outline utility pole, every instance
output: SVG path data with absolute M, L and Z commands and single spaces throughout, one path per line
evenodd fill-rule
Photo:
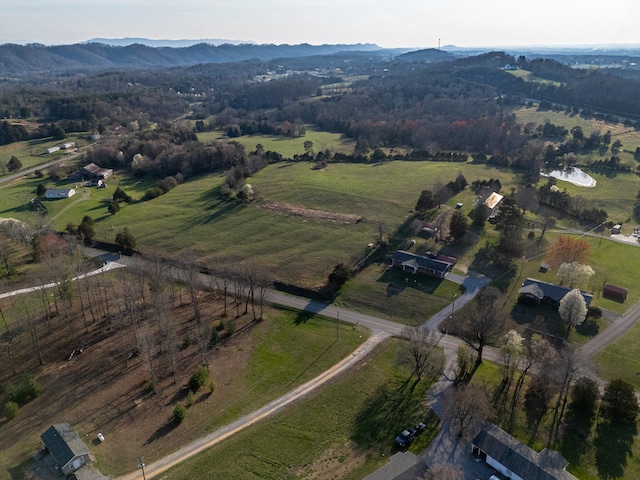
M 336 341 L 338 341 L 339 337 L 339 310 L 337 311 L 336 324 Z
M 141 468 L 142 472 L 143 480 L 146 480 L 145 472 L 144 467 L 145 469 L 145 464 L 143 462 L 142 457 L 140 457 L 140 462 L 139 467 Z

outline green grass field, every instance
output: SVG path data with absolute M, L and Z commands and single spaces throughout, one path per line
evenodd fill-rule
M 238 142 L 244 145 L 248 151 L 254 151 L 257 144 L 262 144 L 265 151 L 273 151 L 281 153 L 286 158 L 293 158 L 294 155 L 301 155 L 305 153 L 304 142 L 309 141 L 313 142 L 313 151 L 318 152 L 327 148 L 334 152 L 349 154 L 353 153 L 356 142 L 341 135 L 317 130 L 312 125 L 307 125 L 307 130 L 305 135 L 301 137 L 293 138 L 276 135 L 248 135 L 230 139 Z M 220 131 L 212 131 L 208 132 L 198 133 L 198 138 L 202 143 L 207 144 L 214 140 L 220 141 L 225 138 L 225 133 Z
M 610 130 L 612 134 L 612 143 L 616 140 L 620 140 L 623 146 L 621 152 L 617 154 L 623 163 L 630 165 L 633 172 L 638 163 L 634 160 L 633 153 L 636 148 L 640 146 L 640 132 L 621 123 L 610 123 L 591 118 L 584 118 L 574 113 L 564 112 L 557 112 L 546 110 L 540 111 L 535 107 L 526 107 L 515 110 L 517 121 L 523 125 L 528 123 L 543 124 L 547 121 L 556 125 L 562 125 L 570 131 L 575 126 L 580 126 L 583 130 L 585 136 L 589 136 L 592 132 L 597 131 L 603 134 Z M 610 158 L 612 154 L 609 149 L 604 155 L 599 155 L 595 153 L 584 155 L 577 155 L 578 161 L 582 163 L 590 160 L 594 160 L 602 158 Z
M 52 154 L 44 154 L 44 151 L 48 148 L 60 145 L 66 141 L 71 141 L 75 142 L 77 147 L 81 148 L 91 143 L 87 138 L 87 134 L 77 133 L 67 135 L 66 139 L 61 141 L 49 138 L 39 139 L 17 142 L 11 144 L 0 146 L 0 161 L 7 163 L 12 156 L 16 156 L 21 162 L 24 169 L 42 164 L 55 159 L 65 157 L 68 153 L 64 150 L 60 150 Z
M 422 324 L 433 315 L 450 304 L 454 296 L 458 296 L 462 293 L 461 286 L 449 281 L 426 277 L 417 279 L 395 270 L 389 269 L 385 266 L 374 264 L 365 269 L 344 285 L 334 302 L 337 306 L 388 319 L 400 323 L 417 326 Z
M 519 69 L 520 70 L 510 70 L 509 73 L 526 81 L 529 82 L 541 83 L 542 84 L 559 86 L 563 84 L 560 82 L 550 80 L 535 76 L 531 71 Z
M 399 387 L 406 375 L 393 367 L 399 340 L 389 340 L 378 350 L 376 355 L 303 401 L 286 410 L 240 433 L 170 470 L 164 477 L 168 479 L 221 479 L 240 478 L 248 480 L 270 478 L 276 479 L 323 478 L 360 479 L 384 464 L 389 456 L 394 453 L 393 438 L 408 423 L 413 423 L 428 416 L 423 394 L 428 382 L 422 382 L 409 398 L 406 411 L 398 411 L 386 396 L 389 391 Z M 374 416 L 384 416 L 389 413 L 387 421 L 371 422 Z M 429 425 L 435 429 L 438 424 L 433 422 Z

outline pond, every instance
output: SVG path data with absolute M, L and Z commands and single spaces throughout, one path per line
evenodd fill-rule
M 550 177 L 569 182 L 575 185 L 585 187 L 596 187 L 596 180 L 589 175 L 578 168 L 572 166 L 568 166 L 561 169 L 557 169 L 545 171 L 541 171 L 541 176 Z

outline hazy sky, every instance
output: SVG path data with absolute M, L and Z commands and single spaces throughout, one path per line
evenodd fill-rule
M 96 37 L 118 38 L 127 37 L 144 37 L 152 39 L 221 39 L 253 41 L 259 43 L 319 44 L 326 43 L 375 43 L 384 47 L 437 47 L 440 38 L 442 45 L 475 46 L 555 45 L 640 43 L 640 0 L 611 0 L 607 2 L 588 0 L 395 0 L 129 0 L 3 0 L 0 16 L 0 42 L 59 44 L 75 43 Z

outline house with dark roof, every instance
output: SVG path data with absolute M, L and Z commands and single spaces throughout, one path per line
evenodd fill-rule
M 90 461 L 90 452 L 87 446 L 81 439 L 69 423 L 60 423 L 52 426 L 40 436 L 47 450 L 65 475 L 69 475 Z
M 421 256 L 405 251 L 397 250 L 392 259 L 392 266 L 406 272 L 414 274 L 422 274 L 432 276 L 439 278 L 443 278 L 450 272 L 454 265 L 453 263 L 426 256 Z M 446 257 L 450 259 L 453 257 Z
M 533 301 L 538 304 L 545 303 L 553 306 L 557 306 L 561 299 L 572 289 L 530 278 L 526 278 L 519 290 L 520 300 L 524 299 Z M 581 293 L 588 308 L 594 296 L 581 290 Z
M 89 179 L 101 179 L 103 180 L 112 175 L 113 171 L 114 170 L 100 167 L 94 163 L 91 163 L 82 168 L 82 177 Z
M 485 460 L 487 464 L 494 468 L 503 475 L 513 480 L 578 480 L 575 476 L 566 471 L 569 462 L 558 452 L 546 448 L 539 453 L 519 441 L 495 425 L 486 425 L 472 441 L 472 452 Z

